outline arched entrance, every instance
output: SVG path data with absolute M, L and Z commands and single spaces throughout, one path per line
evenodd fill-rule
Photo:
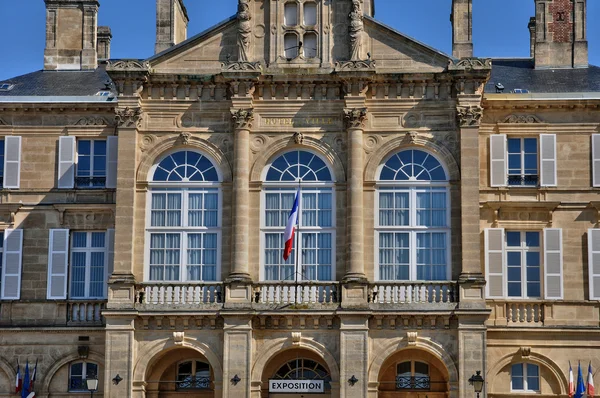
M 427 351 L 416 348 L 411 348 L 396 352 L 387 359 L 381 367 L 378 379 L 378 398 L 445 398 L 449 396 L 449 374 L 441 360 Z
M 146 398 L 194 397 L 201 398 L 211 398 L 215 397 L 215 381 L 214 372 L 207 358 L 197 351 L 190 348 L 180 348 L 166 351 L 155 359 L 147 371 L 146 378 Z
M 261 398 L 331 398 L 331 373 L 325 361 L 317 354 L 309 350 L 303 349 L 293 349 L 282 352 L 269 361 L 263 372 Z

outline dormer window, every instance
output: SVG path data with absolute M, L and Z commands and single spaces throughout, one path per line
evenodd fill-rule
M 289 1 L 283 4 L 283 26 L 284 30 L 283 41 L 283 51 L 279 54 L 288 62 L 296 60 L 293 64 L 297 64 L 307 60 L 314 61 L 319 55 L 319 40 L 318 35 L 319 23 L 317 2 L 313 0 L 301 0 L 297 1 Z

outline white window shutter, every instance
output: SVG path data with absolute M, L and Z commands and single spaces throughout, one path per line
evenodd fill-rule
M 504 228 L 487 228 L 485 231 L 485 257 L 486 287 L 486 298 L 502 298 L 506 296 L 505 254 L 504 245 Z
M 115 229 L 107 229 L 106 236 L 107 251 L 106 262 L 106 266 L 107 274 L 106 281 L 108 281 L 114 270 L 114 245 Z M 108 285 L 106 283 L 105 288 L 105 294 L 107 298 Z
M 557 174 L 556 145 L 556 134 L 540 134 L 540 186 L 557 186 Z
M 507 185 L 507 144 L 506 135 L 502 134 L 495 134 L 490 136 L 490 187 L 501 187 Z
M 5 300 L 16 300 L 20 299 L 22 264 L 22 255 L 23 233 L 23 229 L 6 229 L 4 232 L 4 248 L 2 268 L 2 276 L 1 297 Z
M 3 187 L 6 188 L 18 189 L 20 186 L 20 174 L 21 152 L 21 136 L 7 136 L 5 139 L 4 168 Z
M 116 188 L 117 176 L 117 164 L 118 142 L 118 136 L 111 136 L 107 138 L 107 155 L 106 159 L 107 163 L 106 168 L 106 188 Z
M 64 136 L 59 138 L 58 170 L 58 188 L 74 188 L 75 168 L 75 147 L 76 141 L 74 136 Z
M 592 163 L 593 185 L 595 187 L 600 187 L 600 134 L 592 134 Z
M 588 229 L 588 252 L 589 292 L 589 300 L 600 300 L 600 229 Z
M 558 228 L 546 228 L 544 231 L 544 282 L 544 297 L 547 299 L 563 299 L 563 264 L 562 241 L 562 229 Z
M 69 243 L 69 229 L 51 229 L 49 239 L 48 272 L 47 299 L 52 300 L 59 300 L 67 298 L 68 255 Z

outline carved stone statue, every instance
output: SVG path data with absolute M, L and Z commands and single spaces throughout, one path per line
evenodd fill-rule
M 248 56 L 250 49 L 250 43 L 252 31 L 250 7 L 246 0 L 240 0 L 238 6 L 238 11 L 237 15 L 238 23 L 238 61 L 248 61 Z
M 352 5 L 352 10 L 349 15 L 350 19 L 349 34 L 350 38 L 351 54 L 350 60 L 360 60 L 361 58 L 363 41 L 363 34 L 364 28 L 362 11 L 358 0 L 353 0 Z

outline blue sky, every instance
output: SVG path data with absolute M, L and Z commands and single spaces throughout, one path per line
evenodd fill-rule
M 2 19 L 0 26 L 0 80 L 42 69 L 45 41 L 45 6 L 43 0 L 0 0 L 0 15 Z M 473 30 L 475 55 L 482 57 L 529 57 L 529 35 L 527 24 L 530 17 L 534 15 L 534 0 L 474 0 L 474 15 Z M 153 55 L 155 35 L 155 0 L 100 0 L 99 24 L 110 26 L 113 33 L 111 58 L 146 58 Z M 449 18 L 451 0 L 376 0 L 375 18 L 412 37 L 446 53 L 451 53 L 451 32 Z M 190 17 L 188 36 L 192 36 L 227 18 L 235 13 L 237 0 L 184 0 Z M 600 20 L 600 0 L 590 0 L 588 4 L 588 32 L 590 64 L 600 65 L 600 24 L 591 22 Z

